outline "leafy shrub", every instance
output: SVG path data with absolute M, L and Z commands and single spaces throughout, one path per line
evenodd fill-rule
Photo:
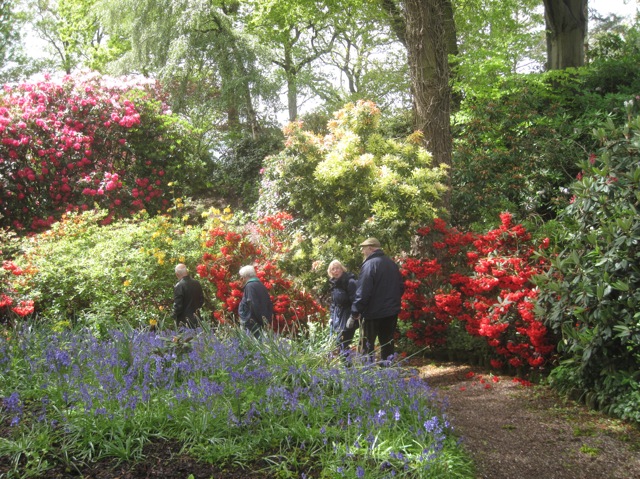
M 145 325 L 151 320 L 162 323 L 171 313 L 174 277 L 173 268 L 179 262 L 185 262 L 193 272 L 200 256 L 199 246 L 201 229 L 184 224 L 184 219 L 161 216 L 150 218 L 143 213 L 134 219 L 117 221 L 107 226 L 100 225 L 108 212 L 98 211 L 66 215 L 48 231 L 24 240 L 22 255 L 14 258 L 13 264 L 20 268 L 21 274 L 15 276 L 10 288 L 26 300 L 30 300 L 34 306 L 29 313 L 34 312 L 39 320 L 53 323 L 81 325 L 97 330 L 103 330 L 113 324 L 127 322 L 135 326 Z
M 558 345 L 562 360 L 551 376 L 555 385 L 563 391 L 580 390 L 594 402 L 625 418 L 640 420 L 640 410 L 637 406 L 640 387 L 640 242 L 640 218 L 638 209 L 640 177 L 639 149 L 640 145 L 640 119 L 637 115 L 637 103 L 629 101 L 624 104 L 629 117 L 624 127 L 616 127 L 611 120 L 595 131 L 595 137 L 605 145 L 600 151 L 581 163 L 582 172 L 571 187 L 573 199 L 558 219 L 565 225 L 564 233 L 556 237 L 558 256 L 550 258 L 552 267 L 548 273 L 539 279 L 541 291 L 540 306 L 549 326 L 561 339 Z
M 97 331 L 104 331 L 115 324 L 126 323 L 135 326 L 155 325 L 175 327 L 171 318 L 175 264 L 184 262 L 193 274 L 198 273 L 202 279 L 206 299 L 204 318 L 216 322 L 234 322 L 242 292 L 238 272 L 243 264 L 253 264 L 270 292 L 274 305 L 275 319 L 272 327 L 279 332 L 298 333 L 307 326 L 308 321 L 322 319 L 324 311 L 321 305 L 280 267 L 279 260 L 285 257 L 291 242 L 283 231 L 289 217 L 283 214 L 264 218 L 257 223 L 238 226 L 234 223 L 243 220 L 241 215 L 235 218 L 230 210 L 220 211 L 213 208 L 203 214 L 207 219 L 204 225 L 184 212 L 191 206 L 178 199 L 170 211 L 175 216 L 159 215 L 153 218 L 143 213 L 131 219 L 116 221 L 109 225 L 101 225 L 105 211 L 66 215 L 47 232 L 23 240 L 23 252 L 14 261 L 6 260 L 0 270 L 3 288 L 0 292 L 0 309 L 6 320 L 34 313 L 39 319 L 50 323 L 85 326 Z
M 262 218 L 254 225 L 249 224 L 237 231 L 227 227 L 214 227 L 207 232 L 202 263 L 197 266 L 199 276 L 207 279 L 213 288 L 216 300 L 217 310 L 214 314 L 217 320 L 223 323 L 227 321 L 226 313 L 237 314 L 240 301 L 242 297 L 242 284 L 237 273 L 243 265 L 250 264 L 254 265 L 258 277 L 267 288 L 274 304 L 274 317 L 271 325 L 274 330 L 280 333 L 296 334 L 305 329 L 309 321 L 320 319 L 324 312 L 322 306 L 300 285 L 284 272 L 279 264 L 279 259 L 283 259 L 291 246 L 291 242 L 285 231 L 285 223 L 292 219 L 290 215 L 279 213 L 279 214 Z
M 533 276 L 544 271 L 545 267 L 534 255 L 536 249 L 530 234 L 520 225 L 512 223 L 512 214 L 502 213 L 501 226 L 484 234 L 462 233 L 454 228 L 448 228 L 443 220 L 436 220 L 432 227 L 421 228 L 418 232 L 424 249 L 420 256 L 401 258 L 401 270 L 405 280 L 405 292 L 403 296 L 403 309 L 398 318 L 409 326 L 404 335 L 417 345 L 434 348 L 447 344 L 447 339 L 456 338 L 457 342 L 465 343 L 460 335 L 448 335 L 449 326 L 453 321 L 460 322 L 470 336 L 484 338 L 491 352 L 490 363 L 492 367 L 528 370 L 537 370 L 546 366 L 556 348 L 546 327 L 533 313 L 537 292 L 532 281 Z
M 454 127 L 456 139 L 453 152 L 451 220 L 454 224 L 467 227 L 476 223 L 484 230 L 501 211 L 510 211 L 519 218 L 527 219 L 540 217 L 552 219 L 557 204 L 563 202 L 561 188 L 569 184 L 575 173 L 575 160 L 583 151 L 580 147 L 582 132 L 569 119 L 567 109 L 553 84 L 540 75 L 508 76 L 490 95 L 468 98 L 463 105 L 463 109 L 457 116 Z
M 285 211 L 294 216 L 298 230 L 304 239 L 300 246 L 303 255 L 326 263 L 337 256 L 352 267 L 358 262 L 353 245 L 368 236 L 377 236 L 386 246 L 398 251 L 409 248 L 412 231 L 437 215 L 436 203 L 444 189 L 445 170 L 443 166 L 432 165 L 431 155 L 420 146 L 421 138 L 417 133 L 402 141 L 385 139 L 380 133 L 380 112 L 372 102 L 359 101 L 355 104 L 347 104 L 328 124 L 329 134 L 323 137 L 303 129 L 302 123 L 290 123 L 285 130 L 285 148 L 281 153 L 266 159 L 260 195 L 256 210 L 258 217 L 264 214 Z M 310 260 L 300 267 L 300 272 L 310 270 Z
M 245 209 L 249 209 L 257 202 L 264 159 L 268 156 L 276 153 L 283 148 L 283 136 L 280 130 L 272 129 L 266 129 L 255 138 L 248 135 L 233 141 L 231 145 L 223 151 L 215 164 L 214 186 L 218 195 L 225 197 L 227 201 L 234 200 Z
M 451 222 L 464 228 L 477 224 L 482 231 L 501 211 L 510 211 L 527 224 L 536 224 L 553 219 L 569 200 L 566 190 L 578 172 L 577 164 L 587 151 L 594 151 L 597 145 L 590 132 L 608 117 L 623 119 L 625 110 L 619 107 L 631 92 L 636 93 L 640 83 L 636 33 L 630 34 L 620 54 L 600 55 L 592 64 L 584 68 L 523 75 L 511 75 L 494 82 L 491 90 L 477 90 L 468 94 L 454 118 L 454 135 Z
M 590 59 L 589 66 L 590 75 L 586 79 L 586 85 L 588 89 L 596 88 L 603 93 L 613 93 L 636 94 L 640 89 L 640 77 L 637 70 L 637 66 L 640 59 L 640 24 L 629 26 L 624 24 L 618 25 L 616 29 L 601 31 L 594 34 L 594 44 L 590 46 L 588 54 Z
M 170 184 L 174 183 L 189 192 L 198 185 L 197 178 L 202 171 L 202 163 L 192 155 L 188 125 L 169 113 L 162 101 L 162 94 L 155 83 L 120 79 L 116 81 L 94 75 L 65 77 L 59 82 L 48 79 L 39 82 L 5 85 L 0 97 L 0 225 L 10 226 L 17 231 L 40 231 L 49 227 L 66 212 L 83 211 L 97 207 L 108 211 L 105 222 L 145 209 L 154 214 L 170 207 Z

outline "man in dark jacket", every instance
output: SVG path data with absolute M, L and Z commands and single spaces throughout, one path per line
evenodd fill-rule
M 254 267 L 250 265 L 245 265 L 238 271 L 243 283 L 243 296 L 239 304 L 238 310 L 241 324 L 245 331 L 259 338 L 263 327 L 271 323 L 273 314 L 273 305 L 268 291 L 265 286 L 258 278 Z
M 362 344 L 363 352 L 373 360 L 375 342 L 377 337 L 380 345 L 382 360 L 388 360 L 394 353 L 394 335 L 401 306 L 401 300 L 404 290 L 404 282 L 397 264 L 382 251 L 380 242 L 375 238 L 369 238 L 360 244 L 365 259 L 361 267 L 355 298 L 352 307 L 353 318 L 362 320 Z
M 179 281 L 174 285 L 174 294 L 173 315 L 177 327 L 185 327 L 194 328 L 198 327 L 200 321 L 199 314 L 199 309 L 204 305 L 204 296 L 201 284 L 190 276 L 185 264 L 178 264 L 175 268 L 175 273 Z

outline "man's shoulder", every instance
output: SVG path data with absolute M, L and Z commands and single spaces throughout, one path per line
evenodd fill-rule
M 258 279 L 257 278 L 251 280 L 246 283 L 244 288 L 247 289 L 260 289 L 265 288 L 264 284 Z

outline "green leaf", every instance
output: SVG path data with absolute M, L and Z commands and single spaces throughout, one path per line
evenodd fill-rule
M 625 292 L 629 291 L 630 288 L 628 283 L 621 280 L 620 280 L 611 284 L 612 287 L 617 290 Z

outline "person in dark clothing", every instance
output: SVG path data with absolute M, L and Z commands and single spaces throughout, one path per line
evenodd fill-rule
M 330 331 L 336 338 L 338 342 L 338 346 L 341 354 L 346 354 L 350 347 L 358 325 L 353 321 L 348 325 L 348 321 L 351 314 L 351 306 L 355 297 L 355 293 L 357 288 L 357 281 L 355 275 L 349 272 L 341 262 L 337 260 L 332 260 L 327 271 L 330 278 L 330 282 L 332 301 L 330 307 Z
M 375 238 L 368 238 L 361 245 L 364 261 L 361 267 L 355 298 L 352 305 L 352 316 L 356 319 L 362 321 L 362 350 L 373 362 L 375 341 L 379 341 L 382 361 L 388 360 L 394 355 L 394 335 L 401 306 L 401 300 L 404 290 L 404 282 L 397 264 L 382 251 L 380 242 Z
M 175 268 L 175 273 L 178 280 L 174 287 L 173 317 L 178 328 L 182 327 L 195 328 L 199 326 L 200 321 L 199 310 L 204 304 L 204 296 L 201 284 L 196 280 L 190 277 L 187 267 L 183 264 L 178 264 Z
M 268 291 L 264 284 L 257 277 L 256 272 L 253 266 L 249 265 L 243 267 L 238 271 L 243 283 L 243 296 L 239 304 L 238 311 L 240 318 L 240 323 L 247 333 L 253 334 L 257 338 L 259 338 L 262 330 L 265 326 L 271 323 L 273 315 L 273 304 Z

